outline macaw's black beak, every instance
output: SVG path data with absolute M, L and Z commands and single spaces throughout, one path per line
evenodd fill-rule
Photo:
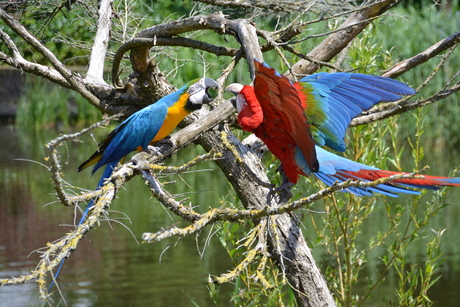
M 231 103 L 235 109 L 237 108 L 236 103 L 236 98 L 233 98 L 231 99 L 230 100 Z
M 202 102 L 203 104 L 207 104 L 214 100 L 214 98 L 216 98 L 217 95 L 213 98 L 209 92 L 209 89 L 219 89 L 219 87 L 218 83 L 214 80 L 210 78 L 203 78 L 202 81 L 203 82 L 206 93 L 206 94 L 203 98 Z

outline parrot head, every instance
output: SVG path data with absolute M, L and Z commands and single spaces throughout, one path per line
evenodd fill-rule
M 246 103 L 244 99 L 240 98 L 237 98 L 240 96 L 238 96 L 242 89 L 243 89 L 243 85 L 242 85 L 238 83 L 232 83 L 226 87 L 225 91 L 228 92 L 232 93 L 235 97 L 235 99 L 232 99 L 231 102 L 235 108 L 236 110 L 237 108 L 238 113 L 240 113 L 244 107 L 244 106 Z
M 252 87 L 244 86 L 237 83 L 229 84 L 225 90 L 226 91 L 231 92 L 236 98 L 231 100 L 233 105 L 236 109 L 238 113 L 238 122 L 243 130 L 251 132 L 259 126 L 263 122 L 264 118 L 263 112 L 261 107 L 255 96 L 254 92 Z
M 210 78 L 202 78 L 191 81 L 189 86 L 187 90 L 187 94 L 189 95 L 188 100 L 187 107 L 192 110 L 200 109 L 203 104 L 207 104 L 211 102 L 214 98 L 209 94 L 209 89 L 216 89 L 219 87 L 216 81 Z

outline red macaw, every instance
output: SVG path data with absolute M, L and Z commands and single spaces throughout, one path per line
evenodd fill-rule
M 177 91 L 138 111 L 133 114 L 125 120 L 116 128 L 98 145 L 99 149 L 86 161 L 79 166 L 78 171 L 82 170 L 93 164 L 96 164 L 92 171 L 92 175 L 102 166 L 106 165 L 104 172 L 96 188 L 99 189 L 110 176 L 118 163 L 123 160 L 126 155 L 135 150 L 139 150 L 147 149 L 148 145 L 164 138 L 189 114 L 196 110 L 200 109 L 203 104 L 207 104 L 213 100 L 208 91 L 211 88 L 217 88 L 219 84 L 214 80 L 209 78 L 194 79 Z M 88 204 L 78 225 L 84 222 L 89 211 L 93 207 L 94 200 L 91 200 Z M 64 259 L 60 264 L 54 279 L 56 279 L 64 263 Z M 54 281 L 50 288 L 54 285 Z
M 255 60 L 256 73 L 253 86 L 232 83 L 225 89 L 236 95 L 236 106 L 238 113 L 238 121 L 243 130 L 252 132 L 264 142 L 268 148 L 280 161 L 285 174 L 292 184 L 296 184 L 300 175 L 307 176 L 314 175 L 330 187 L 335 181 L 343 182 L 349 179 L 370 181 L 402 173 L 383 170 L 352 161 L 327 151 L 319 146 L 326 145 L 338 151 L 345 151 L 344 135 L 352 119 L 375 104 L 384 101 L 394 101 L 400 99 L 400 95 L 410 95 L 416 92 L 404 83 L 384 77 L 353 73 L 319 73 L 304 78 L 297 83 L 292 84 L 287 78 L 265 64 Z M 347 191 L 359 196 L 371 195 L 373 192 L 396 197 L 398 193 L 420 194 L 406 188 L 421 188 L 436 189 L 438 185 L 460 186 L 460 178 L 425 176 L 421 178 L 395 180 L 372 188 L 358 187 L 348 188 Z

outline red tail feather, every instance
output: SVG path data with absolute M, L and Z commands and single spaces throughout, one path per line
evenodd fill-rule
M 460 178 L 446 177 L 423 175 L 419 175 L 424 178 L 402 179 L 398 179 L 390 182 L 409 185 L 416 187 L 419 186 L 460 186 Z M 348 171 L 340 171 L 340 173 L 348 178 L 353 179 L 357 177 L 361 179 L 372 181 L 379 179 L 384 178 L 395 175 L 402 174 L 406 174 L 408 173 L 390 171 L 384 170 L 361 170 L 356 172 Z M 344 175 L 346 174 L 352 175 L 351 177 Z

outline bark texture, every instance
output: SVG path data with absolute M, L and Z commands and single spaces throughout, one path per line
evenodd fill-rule
M 263 52 L 274 49 L 279 52 L 281 48 L 295 55 L 301 55 L 292 47 L 294 38 L 300 34 L 305 24 L 299 26 L 294 22 L 277 33 L 257 29 L 251 21 L 243 19 L 231 20 L 219 12 L 203 16 L 194 16 L 160 24 L 141 31 L 138 36 L 120 46 L 113 58 L 112 75 L 113 86 L 105 83 L 102 75 L 112 23 L 112 0 L 102 0 L 98 28 L 87 78 L 83 77 L 71 71 L 40 41 L 33 36 L 26 28 L 0 8 L 0 19 L 28 46 L 41 54 L 51 65 L 47 66 L 25 60 L 14 40 L 0 26 L 0 39 L 8 50 L 8 54 L 0 52 L 0 61 L 29 73 L 37 74 L 67 88 L 77 91 L 93 105 L 107 114 L 121 113 L 128 115 L 174 91 L 175 87 L 170 84 L 158 67 L 155 56 L 151 56 L 150 48 L 157 46 L 178 46 L 200 50 L 219 56 L 231 57 L 230 63 L 217 81 L 224 87 L 225 80 L 240 59 L 247 58 L 250 75 L 254 77 L 253 58 L 263 61 Z M 235 113 L 230 101 L 222 101 L 212 111 L 202 110 L 187 117 L 181 125 L 184 129 L 170 137 L 170 142 L 162 142 L 159 147 L 163 155 L 170 156 L 191 142 L 196 142 L 208 151 L 215 150 L 223 155 L 216 162 L 228 179 L 245 207 L 249 209 L 259 209 L 269 206 L 278 207 L 288 200 L 286 193 L 275 194 L 271 193 L 269 182 L 260 158 L 264 150 L 254 136 L 241 143 L 232 133 L 229 127 L 234 120 L 230 117 Z M 274 258 L 293 289 L 299 306 L 335 306 L 335 302 L 303 236 L 295 215 L 287 213 L 270 217 L 265 217 L 257 221 L 265 230 L 266 238 L 260 238 L 259 246 L 266 254 Z M 355 9 L 348 19 L 336 30 L 332 32 L 302 60 L 293 65 L 286 75 L 292 79 L 300 75 L 313 73 L 321 65 L 326 65 L 370 23 L 402 0 L 364 1 L 363 7 Z M 460 81 L 427 99 L 388 105 L 383 109 L 371 110 L 363 116 L 354 120 L 353 124 L 362 124 L 377 120 L 440 100 L 460 90 Z M 385 76 L 394 77 L 459 44 L 460 34 L 455 33 L 420 54 L 402 62 L 386 72 Z M 225 37 L 235 37 L 241 47 L 218 46 L 184 36 L 191 31 L 211 31 Z M 310 9 L 311 3 L 291 3 L 287 6 L 280 6 L 277 1 L 268 2 L 270 9 L 282 11 Z M 207 3 L 243 7 L 251 7 L 257 3 L 262 7 L 261 1 L 224 1 L 200 0 Z M 121 61 L 129 53 L 132 72 L 125 83 L 119 80 Z M 128 173 L 117 175 L 125 181 L 136 174 L 132 168 Z M 59 165 L 53 170 L 56 181 L 60 181 L 61 169 Z M 61 253 L 53 260 L 56 266 L 62 258 L 68 256 Z M 55 250 L 49 250 L 49 259 L 58 253 L 58 246 Z M 44 268 L 39 281 L 43 286 L 46 273 Z M 84 231 L 88 231 L 97 222 L 94 218 Z M 260 47 L 259 41 L 260 36 L 268 42 Z M 120 188 L 124 182 L 119 182 L 114 189 Z M 84 233 L 81 229 L 78 235 L 82 238 Z M 37 279 L 38 273 L 28 279 Z M 74 203 L 61 201 L 69 206 Z
M 290 285 L 293 289 L 299 306 L 336 306 L 331 293 L 328 288 L 325 280 L 316 264 L 295 217 L 290 214 L 284 214 L 271 218 L 265 218 L 261 220 L 268 220 L 267 224 L 271 223 L 275 227 L 265 226 L 271 229 L 276 229 L 276 233 L 268 231 L 268 252 L 276 257 L 280 270 L 285 273 Z M 226 175 L 245 207 L 259 209 L 268 205 L 269 189 L 258 184 L 252 175 L 238 162 L 239 158 L 222 143 L 220 132 L 226 133 L 225 128 L 221 126 L 220 129 L 212 130 L 203 134 L 197 141 L 201 145 L 207 150 L 216 149 L 224 155 L 224 159 L 215 161 Z M 244 145 L 232 134 L 228 134 L 228 140 L 237 150 L 244 164 L 262 181 L 269 182 L 264 170 L 256 153 L 252 152 L 249 145 Z M 273 199 L 269 205 L 276 206 L 281 204 L 279 200 Z

